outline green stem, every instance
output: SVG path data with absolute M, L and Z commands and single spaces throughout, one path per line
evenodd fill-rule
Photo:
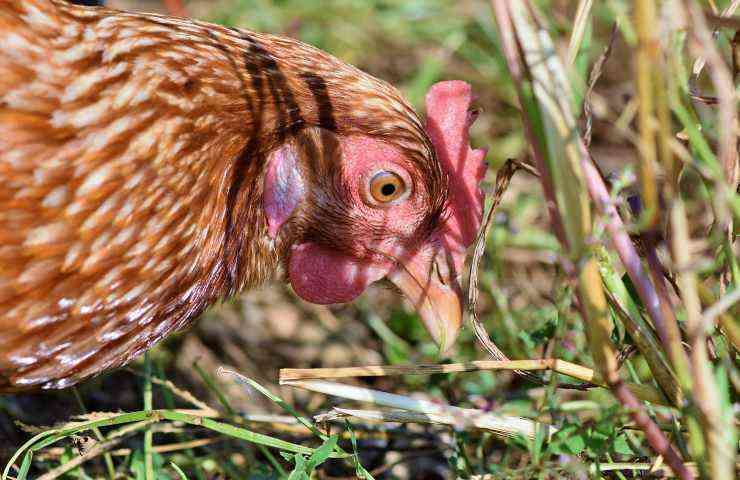
M 153 405 L 152 382 L 152 366 L 151 359 L 147 351 L 144 355 L 144 363 L 145 373 L 143 397 L 144 411 L 148 413 L 152 411 Z M 150 425 L 144 433 L 145 474 L 146 480 L 155 480 L 153 458 L 153 432 Z

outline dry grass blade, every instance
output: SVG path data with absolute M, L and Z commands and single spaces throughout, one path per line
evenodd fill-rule
M 494 190 L 491 196 L 491 204 L 476 239 L 469 272 L 468 301 L 467 307 L 472 329 L 478 341 L 495 360 L 508 361 L 508 357 L 490 338 L 487 331 L 480 321 L 477 312 L 479 290 L 478 285 L 479 277 L 478 273 L 485 248 L 487 238 L 490 232 L 496 210 L 510 183 L 511 179 L 518 169 L 524 170 L 537 175 L 531 166 L 509 159 L 497 173 Z M 523 370 L 514 370 L 518 374 L 524 376 L 537 383 L 543 383 L 539 377 Z
M 724 312 L 728 310 L 735 304 L 740 301 L 740 288 L 736 288 L 736 289 L 726 294 L 718 301 L 706 310 L 703 314 L 703 324 L 707 327 L 713 324 L 716 318 L 724 314 Z
M 732 19 L 735 12 L 740 6 L 740 0 L 733 0 L 718 17 L 711 15 L 711 17 L 715 17 L 721 19 Z M 702 56 L 697 58 L 694 63 L 692 70 L 693 76 L 699 76 L 706 63 L 706 59 Z M 740 24 L 736 24 L 734 28 L 740 29 Z M 724 25 L 728 28 L 733 28 L 731 25 Z M 715 25 L 714 28 L 722 28 L 719 26 Z M 716 98 L 714 98 L 714 103 L 716 103 Z M 706 16 L 710 18 L 710 15 Z M 739 20 L 735 18 L 734 20 Z
M 703 314 L 706 319 L 705 322 L 710 323 L 717 320 L 722 330 L 736 351 L 740 351 L 740 326 L 737 321 L 731 314 L 724 313 L 726 308 L 730 308 L 732 303 L 738 302 L 737 297 L 739 289 L 734 290 L 717 302 L 714 295 L 706 285 L 700 283 L 698 286 L 698 291 L 703 305 L 706 309 Z
M 179 397 L 183 400 L 197 407 L 202 411 L 211 411 L 215 414 L 219 413 L 210 407 L 204 402 L 196 398 L 193 394 L 188 391 L 178 387 L 172 382 L 168 380 L 164 380 L 154 377 L 152 379 L 152 383 L 159 385 L 170 390 L 175 395 Z
M 280 384 L 286 384 L 298 380 L 399 375 L 422 375 L 489 370 L 508 370 L 520 372 L 539 371 L 549 370 L 574 378 L 595 386 L 606 387 L 605 383 L 592 369 L 559 359 L 535 359 L 531 360 L 487 360 L 453 364 L 431 364 L 374 366 L 331 368 L 297 369 L 280 369 Z M 629 383 L 628 388 L 642 400 L 661 405 L 669 405 L 658 391 L 648 385 L 641 385 Z
M 413 398 L 406 396 L 360 387 L 339 383 L 320 380 L 304 380 L 300 381 L 287 381 L 282 384 L 356 401 L 414 412 L 425 415 L 440 415 L 455 419 L 455 426 L 463 429 L 472 427 L 487 430 L 504 437 L 514 437 L 521 436 L 525 438 L 534 439 L 538 429 L 545 429 L 545 437 L 549 438 L 557 429 L 552 426 L 521 417 L 503 416 L 478 410 L 461 408 L 442 403 Z
M 584 97 L 583 108 L 583 112 L 585 119 L 585 127 L 583 136 L 586 147 L 590 146 L 591 142 L 592 134 L 593 115 L 592 108 L 592 99 L 595 86 L 602 74 L 604 65 L 611 55 L 618 31 L 618 25 L 616 22 L 612 28 L 608 44 L 600 56 L 595 63 L 590 73 L 588 87 Z
M 707 348 L 707 332 L 711 331 L 713 324 L 707 317 L 702 315 L 700 299 L 696 286 L 696 276 L 690 266 L 690 257 L 688 221 L 682 200 L 674 199 L 675 205 L 671 210 L 672 244 L 682 299 L 686 310 L 686 320 L 687 336 L 691 347 L 690 360 L 693 376 L 693 393 L 695 402 L 701 413 L 698 417 L 702 424 L 705 447 L 712 479 L 719 480 L 730 480 L 735 478 L 734 460 L 736 443 L 733 438 L 733 427 L 725 424 L 726 418 L 722 410 L 720 393 L 714 378 L 714 371 L 709 359 Z
M 518 169 L 526 168 L 513 159 L 508 159 L 497 173 L 495 182 L 494 191 L 491 196 L 491 204 L 475 241 L 473 257 L 470 263 L 468 297 L 468 310 L 474 323 L 479 323 L 477 315 L 478 293 L 478 273 L 482 257 L 485 250 L 486 240 L 489 235 L 495 213 L 510 183 L 511 179 Z M 507 360 L 506 356 L 490 340 L 486 334 L 483 338 L 478 338 L 492 356 L 498 360 Z
M 720 162 L 724 169 L 725 179 L 733 192 L 736 188 L 738 179 L 738 151 L 737 144 L 738 114 L 736 90 L 730 70 L 724 61 L 714 42 L 713 37 L 699 4 L 694 0 L 684 0 L 686 12 L 692 20 L 689 24 L 691 34 L 701 47 L 701 54 L 709 66 L 709 74 L 716 91 L 719 110 L 719 155 Z M 734 0 L 722 16 L 729 16 L 740 6 L 738 1 Z M 701 68 L 696 68 L 694 72 L 699 73 Z
M 443 425 L 454 427 L 459 427 L 459 419 L 447 414 L 420 413 L 401 410 L 386 411 L 376 410 L 368 410 L 348 409 L 335 407 L 331 413 L 327 415 L 323 415 L 321 419 L 330 420 L 345 417 L 354 417 L 359 419 L 377 422 L 408 423 Z M 483 426 L 473 424 L 472 427 L 483 430 L 489 430 Z
M 444 373 L 465 372 L 488 370 L 519 370 L 526 371 L 551 370 L 587 382 L 592 382 L 596 380 L 595 375 L 592 369 L 558 359 L 537 359 L 533 360 L 491 360 L 473 361 L 464 363 L 440 364 L 396 365 L 331 368 L 297 369 L 280 369 L 280 384 L 294 380 L 334 378 L 405 375 L 427 375 Z
M 212 438 L 204 438 L 174 443 L 157 445 L 153 447 L 154 452 L 159 453 L 167 453 L 207 446 L 224 440 L 220 437 L 214 437 Z M 60 447 L 55 447 L 44 451 L 35 458 L 46 460 L 57 459 L 66 453 L 67 449 Z M 113 456 L 128 456 L 132 454 L 133 450 L 129 448 L 119 448 L 114 450 L 110 450 L 109 454 Z M 160 429 L 154 429 L 157 433 Z
M 442 415 L 423 414 L 401 410 L 381 411 L 383 410 L 368 410 L 350 409 L 334 407 L 331 412 L 319 415 L 313 418 L 317 421 L 324 422 L 349 417 L 354 417 L 366 420 L 381 422 L 406 423 L 420 423 L 441 424 L 445 423 L 442 419 Z
M 593 5 L 593 0 L 580 0 L 575 18 L 573 32 L 570 39 L 567 57 L 567 65 L 572 65 L 574 64 L 590 19 L 591 10 Z
M 642 219 L 644 228 L 653 229 L 658 224 L 660 214 L 658 192 L 659 185 L 656 175 L 658 156 L 656 141 L 656 132 L 654 114 L 655 109 L 657 88 L 664 88 L 659 83 L 661 79 L 662 57 L 660 46 L 659 32 L 655 28 L 657 21 L 657 2 L 645 1 L 637 1 L 635 6 L 633 15 L 638 37 L 638 43 L 635 61 L 635 82 L 639 99 L 638 112 L 638 125 L 640 138 L 639 147 L 640 160 L 639 164 L 641 201 L 643 206 Z
M 161 379 L 153 376 L 151 379 L 152 384 L 158 385 L 168 390 L 173 394 L 186 402 L 195 406 L 202 411 L 213 411 L 214 415 L 218 415 L 217 411 L 213 409 L 204 402 L 200 400 L 187 390 L 177 386 L 172 381 Z M 128 372 L 139 377 L 144 378 L 144 375 L 140 372 L 131 368 L 125 368 Z

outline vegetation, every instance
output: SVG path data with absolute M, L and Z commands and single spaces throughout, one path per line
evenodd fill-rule
M 299 37 L 399 86 L 418 108 L 433 82 L 454 78 L 471 82 L 481 111 L 473 130 L 473 145 L 489 147 L 488 216 L 473 265 L 472 320 L 450 357 L 441 357 L 413 314 L 391 292 L 377 288 L 354 304 L 330 309 L 303 304 L 282 287 L 273 286 L 216 307 L 188 332 L 174 337 L 127 370 L 111 373 L 68 392 L 0 397 L 0 459 L 8 459 L 1 479 L 60 478 L 210 479 L 215 478 L 656 478 L 668 476 L 730 480 L 737 472 L 737 436 L 740 270 L 737 237 L 740 209 L 738 190 L 738 89 L 740 61 L 740 3 L 736 0 L 614 0 L 450 1 L 438 0 L 333 0 L 329 2 L 232 0 L 185 5 L 207 20 Z M 360 372 L 338 367 L 392 365 Z M 329 371 L 284 370 L 278 387 L 278 370 L 332 367 Z

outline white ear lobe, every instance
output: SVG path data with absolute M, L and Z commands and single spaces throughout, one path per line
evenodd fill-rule
M 268 231 L 269 236 L 274 240 L 282 226 L 289 218 L 294 210 L 305 196 L 305 183 L 299 167 L 299 154 L 292 142 L 287 142 L 269 155 L 267 161 L 267 167 L 264 179 L 263 198 L 263 208 L 267 219 Z

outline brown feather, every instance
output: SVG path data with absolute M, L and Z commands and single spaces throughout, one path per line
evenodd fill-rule
M 15 391 L 33 387 L 62 388 L 105 369 L 121 366 L 175 329 L 183 328 L 214 301 L 260 283 L 272 275 L 284 253 L 267 238 L 260 204 L 263 161 L 270 151 L 306 127 L 319 126 L 340 135 L 364 134 L 382 137 L 407 152 L 442 190 L 444 181 L 428 139 L 417 116 L 392 87 L 312 47 L 290 39 L 165 16 L 79 7 L 52 0 L 1 0 L 0 5 L 0 301 L 0 391 Z

